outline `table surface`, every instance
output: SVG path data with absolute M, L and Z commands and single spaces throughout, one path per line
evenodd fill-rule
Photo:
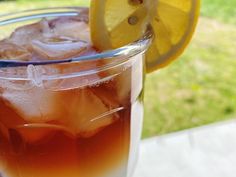
M 142 141 L 140 149 L 140 157 L 133 177 L 236 177 L 236 120 L 232 120 L 224 122 L 188 130 L 153 138 L 147 139 Z

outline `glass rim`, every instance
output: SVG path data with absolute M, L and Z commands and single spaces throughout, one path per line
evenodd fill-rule
M 136 41 L 133 42 L 116 49 L 104 51 L 104 52 L 82 56 L 66 59 L 55 60 L 37 61 L 25 61 L 15 60 L 0 58 L 0 68 L 19 67 L 25 67 L 31 65 L 37 66 L 38 65 L 46 65 L 55 64 L 70 63 L 84 61 L 98 60 L 100 59 L 104 60 L 105 59 L 107 60 L 119 57 L 124 57 L 128 58 L 138 54 L 147 50 L 150 44 L 153 37 L 153 32 L 151 26 L 148 25 L 146 30 L 142 37 Z M 13 13 L 9 13 L 0 15 L 0 27 L 2 26 L 9 25 L 13 23 L 29 20 L 47 17 L 73 16 L 79 15 L 81 10 L 88 9 L 88 7 L 70 6 L 68 7 L 62 7 L 42 8 L 20 11 Z M 48 11 L 56 11 L 54 12 L 46 12 Z M 34 12 L 36 14 L 30 14 Z M 13 17 L 17 15 L 19 17 Z M 28 15 L 26 14 L 31 13 Z

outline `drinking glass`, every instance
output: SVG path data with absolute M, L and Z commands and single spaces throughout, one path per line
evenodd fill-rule
M 145 34 L 137 41 L 117 49 L 96 53 L 92 52 L 82 56 L 63 59 L 41 60 L 34 60 L 28 61 L 16 58 L 20 49 L 12 47 L 8 52 L 14 57 L 7 59 L 0 55 L 0 177 L 7 177 L 131 177 L 138 155 L 138 148 L 142 129 L 143 109 L 143 90 L 145 74 L 145 53 L 152 39 L 151 29 L 147 29 Z M 0 16 L 0 41 L 8 36 L 18 27 L 37 22 L 44 18 L 48 20 L 60 17 L 77 16 L 83 15 L 88 9 L 80 7 L 69 7 L 65 8 L 50 8 L 24 11 L 17 13 Z M 55 42 L 56 47 L 63 48 L 68 41 L 60 41 L 60 43 Z M 0 42 L 0 50 L 4 50 L 7 40 Z M 22 32 L 30 37 L 31 33 L 27 30 Z M 53 40 L 50 45 L 54 45 Z

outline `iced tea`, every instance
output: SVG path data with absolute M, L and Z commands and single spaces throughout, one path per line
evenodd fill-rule
M 131 174 L 133 163 L 135 162 L 137 145 L 140 138 L 142 120 L 143 66 L 143 50 L 130 57 L 120 56 L 114 60 L 98 59 L 77 62 L 45 65 L 32 65 L 0 68 L 0 177 L 125 177 Z M 79 15 L 73 16 L 50 18 L 43 18 L 37 22 L 17 27 L 10 36 L 0 41 L 0 59 L 41 62 L 51 60 L 60 60 L 91 55 L 95 56 L 104 51 L 99 51 L 90 43 L 87 12 L 78 10 Z

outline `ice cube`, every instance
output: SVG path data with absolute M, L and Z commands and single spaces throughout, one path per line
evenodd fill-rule
M 116 100 L 121 105 L 125 106 L 136 101 L 141 92 L 143 88 L 143 64 L 142 55 L 137 55 L 139 56 L 135 56 L 131 59 L 129 59 L 130 64 L 126 64 L 119 67 L 117 66 L 107 71 L 110 75 L 115 75 L 115 76 L 111 81 L 106 84 L 103 85 L 103 89 L 107 92 L 109 92 L 113 95 L 113 99 Z
M 23 26 L 16 29 L 12 34 L 9 39 L 12 42 L 18 45 L 22 46 L 26 46 L 27 48 L 31 48 L 31 44 L 32 40 L 42 39 L 46 37 L 50 37 L 54 35 L 53 34 L 46 19 L 42 19 L 41 21 L 33 24 Z
M 85 42 L 91 43 L 90 37 L 89 26 L 85 19 L 78 16 L 79 17 L 64 17 L 58 18 L 54 20 L 50 21 L 50 26 L 51 28 L 54 32 L 56 36 L 67 37 L 72 38 L 70 39 L 80 40 L 87 41 Z
M 33 88 L 26 90 L 20 90 L 10 89 L 10 88 L 4 91 L 2 95 L 3 98 L 8 101 L 9 105 L 14 110 L 27 122 L 45 122 L 53 120 L 58 119 L 60 112 L 60 110 L 55 111 L 56 103 L 56 98 L 57 94 L 51 91 L 47 91 L 42 88 L 38 87 L 33 87 Z
M 30 60 L 32 58 L 32 54 L 25 48 L 18 45 L 12 43 L 6 40 L 4 41 L 0 41 L 0 59 L 4 59 L 19 60 Z
M 78 134 L 84 137 L 89 137 L 93 135 L 106 126 L 112 123 L 119 118 L 117 111 L 120 111 L 121 108 L 113 108 L 110 104 L 110 108 L 98 97 L 89 89 L 77 89 L 57 91 L 53 91 L 45 90 L 42 88 L 36 87 L 24 91 L 9 89 L 3 92 L 2 96 L 8 103 L 8 105 L 28 123 L 44 123 L 53 121 L 58 122 L 58 126 L 59 125 L 67 127 L 69 131 L 73 134 Z M 37 139 L 33 137 L 32 139 Z
M 71 131 L 83 137 L 88 137 L 92 136 L 105 127 L 109 125 L 115 121 L 119 118 L 117 111 L 121 110 L 119 109 L 114 109 L 111 107 L 107 107 L 100 98 L 95 95 L 90 89 L 84 89 L 75 91 L 74 95 L 71 95 L 70 100 L 66 99 L 67 103 L 68 112 L 70 112 L 71 113 L 67 115 L 67 119 L 64 120 Z
M 39 22 L 23 26 L 16 29 L 7 40 L 1 42 L 4 44 L 0 44 L 0 57 L 3 58 L 9 59 L 9 58 L 25 60 L 56 59 L 62 59 L 77 56 L 87 49 L 90 42 L 89 28 L 88 24 L 83 17 L 61 17 L 51 20 L 43 19 Z
M 65 59 L 81 55 L 81 53 L 82 53 L 89 49 L 90 45 L 89 47 L 88 43 L 81 41 L 73 41 L 65 39 L 59 38 L 49 38 L 41 41 L 39 40 L 33 40 L 32 43 L 33 50 L 40 56 L 41 56 L 45 59 Z
M 132 61 L 128 67 L 117 77 L 117 88 L 118 96 L 120 101 L 125 100 L 129 101 L 131 103 L 137 102 L 136 101 L 141 93 L 143 88 L 143 64 L 143 60 L 142 55 L 137 55 L 131 58 L 130 60 Z
M 98 96 L 101 97 L 102 100 L 114 100 L 111 102 L 115 105 L 126 106 L 130 104 L 131 98 L 131 68 L 130 68 L 123 71 L 119 71 L 119 69 L 114 69 L 107 71 L 108 73 L 106 74 L 114 75 L 114 76 L 111 80 L 106 83 L 102 84 L 101 88 L 97 89 L 95 87 L 95 94 L 98 93 Z

